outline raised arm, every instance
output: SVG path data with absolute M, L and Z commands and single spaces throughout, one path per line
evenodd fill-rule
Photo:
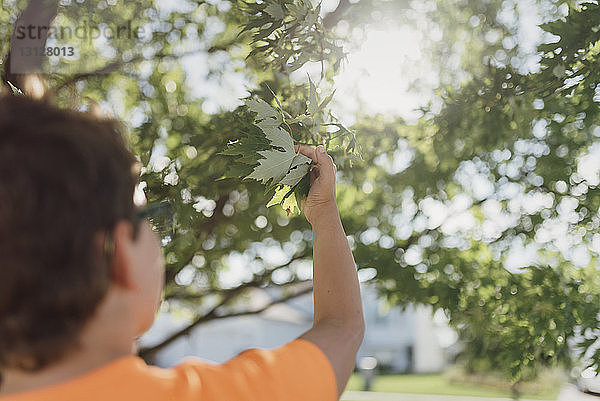
M 341 395 L 354 368 L 356 355 L 364 334 L 364 322 L 360 290 L 355 263 L 339 216 L 335 195 L 335 177 L 336 169 L 332 159 L 322 146 L 315 148 L 297 144 L 296 150 L 312 159 L 317 167 L 311 173 L 311 188 L 307 199 L 303 206 L 304 213 L 313 228 L 313 271 L 314 317 L 313 327 L 299 337 L 315 344 L 323 351 L 330 361 L 336 376 L 338 395 Z

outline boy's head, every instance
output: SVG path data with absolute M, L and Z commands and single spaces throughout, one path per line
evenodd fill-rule
M 117 325 L 124 316 L 134 325 L 138 336 L 150 325 L 160 298 L 163 269 L 159 241 L 146 222 L 137 221 L 133 195 L 137 180 L 136 159 L 127 148 L 116 121 L 98 119 L 86 113 L 60 109 L 22 96 L 0 95 L 0 369 L 38 370 L 58 361 L 77 349 L 81 333 L 99 315 Z M 114 241 L 106 241 L 108 232 Z

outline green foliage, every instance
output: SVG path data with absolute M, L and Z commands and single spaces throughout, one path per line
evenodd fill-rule
M 252 44 L 256 44 L 247 57 L 256 56 L 264 64 L 288 73 L 295 71 L 310 61 L 329 62 L 334 71 L 338 70 L 340 63 L 344 56 L 343 50 L 340 46 L 336 45 L 331 33 L 324 28 L 321 22 L 320 12 L 321 8 L 320 3 L 314 8 L 309 1 L 297 0 L 286 0 L 280 1 L 271 0 L 258 3 L 247 1 L 242 2 L 244 11 L 249 15 L 249 19 L 241 32 L 252 31 Z
M 558 90 L 566 93 L 579 84 L 581 79 L 596 83 L 600 81 L 600 70 L 598 66 L 598 55 L 600 51 L 600 29 L 597 22 L 600 18 L 600 9 L 596 3 L 586 3 L 580 4 L 581 12 L 572 12 L 566 19 L 549 22 L 543 25 L 544 30 L 559 38 L 553 42 L 541 45 L 539 49 L 544 55 L 542 62 L 544 70 L 538 82 L 543 80 L 545 84 L 537 88 L 541 96 L 550 96 Z M 593 97 L 594 88 L 589 84 L 584 90 Z
M 260 130 L 248 129 L 242 138 L 230 144 L 221 154 L 234 157 L 235 162 L 250 166 L 240 170 L 236 164 L 226 177 L 231 178 L 237 177 L 259 181 L 267 186 L 266 193 L 275 192 L 266 207 L 278 204 L 282 205 L 287 214 L 301 210 L 301 203 L 306 197 L 310 188 L 309 173 L 313 165 L 311 159 L 295 151 L 292 136 L 292 124 L 300 127 L 300 139 L 311 144 L 320 143 L 324 138 L 326 149 L 334 142 L 345 144 L 344 157 L 357 156 L 356 141 L 354 134 L 339 123 L 322 123 L 326 109 L 333 96 L 334 91 L 320 103 L 315 84 L 309 77 L 310 87 L 306 110 L 302 115 L 293 116 L 281 109 L 281 103 L 273 93 L 273 96 L 279 107 L 279 111 L 261 99 L 248 99 L 245 103 L 248 110 L 255 115 L 254 124 Z M 327 127 L 333 124 L 339 128 L 332 135 L 325 132 L 321 133 L 319 127 Z M 289 132 L 281 127 L 285 124 Z M 327 118 L 331 120 L 331 113 Z
M 294 151 L 294 144 L 290 134 L 281 128 L 282 120 L 281 116 L 276 115 L 277 118 L 270 117 L 275 110 L 263 101 L 253 101 L 251 100 L 246 103 L 250 110 L 257 113 L 257 125 L 261 130 L 270 143 L 271 149 L 258 152 L 260 156 L 254 169 L 246 178 L 253 179 L 271 186 L 281 185 L 290 187 L 294 187 L 308 172 L 311 159 Z
M 568 17 L 543 26 L 560 36 L 560 41 L 539 47 L 545 52 L 540 73 L 526 75 L 509 66 L 490 65 L 458 88 L 447 87 L 439 90 L 444 105 L 437 114 L 425 109 L 426 117 L 415 126 L 401 129 L 393 122 L 377 129 L 389 132 L 389 139 L 381 138 L 377 148 L 394 140 L 395 130 L 412 149 L 411 162 L 396 181 L 378 170 L 360 176 L 370 180 L 372 188 L 389 186 L 396 189 L 397 197 L 381 195 L 364 209 L 370 211 L 371 204 L 391 205 L 383 214 L 368 212 L 381 237 L 399 238 L 392 247 L 384 242 L 357 241 L 356 254 L 361 267 L 376 267 L 379 289 L 394 303 L 425 302 L 445 311 L 463 341 L 462 357 L 472 370 L 501 369 L 515 381 L 534 375 L 540 366 L 571 363 L 572 359 L 584 355 L 588 364 L 598 364 L 600 355 L 595 344 L 598 334 L 599 277 L 596 269 L 598 252 L 593 245 L 599 223 L 598 182 L 583 171 L 580 162 L 597 140 L 599 123 L 597 63 L 593 63 L 599 45 L 596 33 L 598 5 L 585 3 L 580 9 L 572 8 Z M 466 202 L 463 215 L 473 219 L 473 229 L 455 232 L 446 223 L 453 219 L 452 214 L 437 224 L 427 213 L 427 204 L 451 204 Z M 533 264 L 508 271 L 505 266 L 516 242 L 539 247 Z M 460 178 L 466 168 L 492 185 L 488 194 L 482 195 L 473 192 L 470 182 Z M 591 258 L 588 267 L 574 267 L 570 252 L 580 245 Z M 404 231 L 385 215 L 398 215 L 397 221 L 414 224 L 411 230 Z M 374 128 L 358 127 L 366 139 L 378 131 Z M 562 237 L 552 233 L 558 223 L 566 228 Z M 567 219 L 566 204 L 572 204 L 572 216 Z M 535 198 L 545 200 L 532 206 Z M 500 221 L 492 223 L 495 213 Z M 499 227 L 490 232 L 486 227 Z M 568 344 L 581 343 L 578 348 Z
M 239 179 L 253 174 L 262 181 L 279 183 L 291 170 L 290 140 L 311 145 L 324 144 L 338 166 L 338 202 L 359 270 L 375 269 L 374 281 L 383 295 L 396 304 L 425 303 L 445 312 L 460 335 L 465 363 L 472 369 L 500 369 L 515 380 L 535 374 L 539 366 L 571 363 L 581 350 L 591 363 L 600 363 L 600 353 L 594 345 L 598 337 L 599 276 L 597 272 L 600 188 L 579 164 L 600 136 L 598 98 L 598 6 L 587 2 L 561 18 L 559 1 L 540 0 L 535 3 L 547 23 L 544 28 L 559 38 L 540 46 L 541 71 L 530 74 L 522 69 L 517 4 L 506 0 L 424 1 L 420 2 L 361 0 L 342 13 L 333 12 L 322 17 L 305 1 L 243 3 L 191 1 L 182 9 L 163 10 L 150 1 L 120 2 L 113 6 L 61 4 L 58 19 L 66 25 L 88 16 L 96 23 L 131 20 L 134 24 L 157 28 L 145 42 L 110 39 L 100 49 L 95 42 L 85 43 L 77 60 L 60 60 L 56 67 L 63 73 L 46 76 L 59 104 L 78 108 L 83 97 L 111 107 L 114 114 L 129 125 L 129 140 L 144 166 L 141 180 L 150 201 L 168 199 L 175 205 L 176 233 L 163 241 L 167 272 L 164 309 L 186 314 L 191 325 L 218 305 L 217 315 L 241 311 L 251 288 L 274 287 L 283 293 L 307 278 L 301 262 L 310 262 L 311 235 L 304 216 L 286 214 L 309 188 L 308 174 L 294 186 L 276 186 L 270 203 L 261 182 Z M 289 73 L 309 61 L 322 62 L 323 80 L 330 80 L 342 57 L 334 25 L 346 23 L 349 31 L 375 21 L 374 12 L 420 30 L 440 83 L 432 103 L 414 125 L 397 118 L 358 115 L 354 126 L 347 128 L 330 111 L 333 94 L 320 98 L 313 81 L 307 87 L 291 82 Z M 195 94 L 181 60 L 199 54 L 206 81 L 226 87 L 226 74 L 241 73 L 251 87 L 248 103 L 222 111 L 207 108 L 211 95 Z M 538 246 L 537 258 L 529 266 L 509 270 L 505 267 L 514 243 Z M 15 7 L 0 9 L 0 48 L 4 62 L 12 24 L 26 2 L 18 1 Z M 282 170 L 259 174 L 254 170 L 278 153 L 287 154 Z M 580 245 L 589 257 L 589 266 L 575 266 L 569 252 Z M 244 277 L 231 283 L 226 274 L 242 263 Z M 268 248 L 284 255 L 280 265 L 267 258 Z M 430 212 L 431 206 L 448 208 L 442 220 Z M 509 24 L 499 16 L 514 11 L 517 21 Z M 486 182 L 489 191 L 476 191 L 475 180 Z M 457 227 L 456 220 L 471 222 L 468 228 Z M 438 30 L 442 41 L 426 35 Z M 351 169 L 359 151 L 362 161 Z M 266 207 L 283 203 L 283 209 Z M 580 349 L 568 347 L 580 341 Z

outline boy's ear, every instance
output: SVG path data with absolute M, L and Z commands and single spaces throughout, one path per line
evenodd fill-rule
M 119 221 L 115 226 L 112 233 L 114 240 L 114 252 L 111 265 L 112 277 L 113 284 L 126 289 L 135 289 L 134 272 L 134 266 L 133 227 L 131 223 L 127 221 Z

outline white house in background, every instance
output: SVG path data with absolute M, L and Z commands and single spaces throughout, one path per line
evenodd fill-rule
M 387 307 L 384 300 L 378 299 L 376 291 L 371 285 L 361 284 L 366 325 L 365 337 L 358 354 L 357 359 L 368 356 L 375 357 L 381 366 L 385 366 L 395 372 L 406 372 L 425 373 L 441 371 L 446 365 L 445 350 L 456 341 L 456 337 L 443 318 L 431 315 L 431 309 L 426 307 L 409 307 L 404 310 L 398 307 Z M 220 319 L 203 324 L 192 330 L 191 334 L 177 340 L 157 353 L 155 361 L 159 366 L 170 367 L 191 356 L 219 363 L 227 360 L 248 348 L 274 348 L 289 342 L 310 328 L 312 324 L 313 312 L 313 300 L 311 292 L 281 304 L 274 305 L 260 314 Z M 152 345 L 186 325 L 184 321 L 179 321 L 170 314 L 160 314 L 151 330 L 141 338 L 141 345 Z M 252 299 L 251 303 L 259 307 L 271 298 L 268 292 L 261 290 Z

